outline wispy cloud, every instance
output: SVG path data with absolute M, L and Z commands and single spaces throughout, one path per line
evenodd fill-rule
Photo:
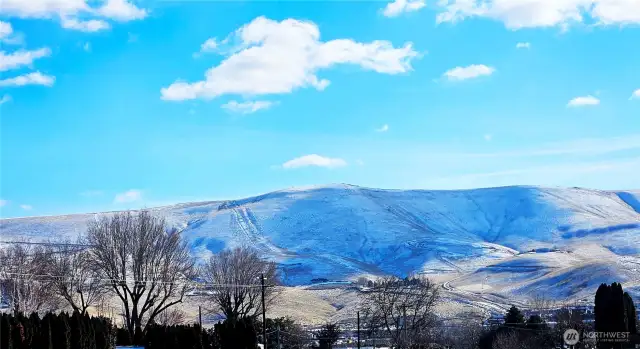
M 261 110 L 265 110 L 270 108 L 277 104 L 277 102 L 267 101 L 254 101 L 238 102 L 233 100 L 221 106 L 222 108 L 234 113 L 245 114 L 249 114 L 254 113 Z
M 10 102 L 12 99 L 10 95 L 5 95 L 7 94 L 3 95 L 0 99 L 0 105 L 4 104 L 5 103 Z
M 140 201 L 142 198 L 142 192 L 136 189 L 132 189 L 125 192 L 116 194 L 114 201 L 116 203 L 126 203 Z
M 318 167 L 333 168 L 342 167 L 347 165 L 346 161 L 340 158 L 334 158 L 322 156 L 315 154 L 311 154 L 292 159 L 282 164 L 282 168 L 287 169 L 293 169 L 297 168 L 313 166 Z
M 471 173 L 462 175 L 433 178 L 425 181 L 430 187 L 452 189 L 463 189 L 494 186 L 533 184 L 542 185 L 565 185 L 574 183 L 570 185 L 578 185 L 577 181 L 584 179 L 591 175 L 601 176 L 603 172 L 623 178 L 640 170 L 640 158 L 631 158 L 619 160 L 566 163 L 542 166 L 527 167 L 488 172 Z M 550 181 L 545 184 L 540 183 L 546 178 Z
M 52 51 L 47 47 L 46 47 L 35 50 L 20 50 L 9 53 L 8 54 L 3 51 L 0 51 L 0 72 L 19 68 L 32 66 L 33 62 L 38 59 L 50 56 Z
M 481 65 L 474 65 L 476 64 L 464 67 L 456 67 L 445 72 L 443 76 L 449 80 L 454 81 L 458 81 L 476 78 L 484 76 L 490 76 L 495 72 L 495 68 L 480 64 Z
M 390 129 L 389 128 L 388 124 L 384 124 L 384 125 L 377 129 L 375 130 L 378 132 L 386 132 Z
M 21 204 L 20 207 L 21 208 L 26 211 L 29 211 L 33 209 L 34 208 L 30 205 L 26 204 Z
M 574 98 L 568 102 L 567 107 L 572 107 L 595 106 L 600 104 L 600 100 L 593 96 L 589 95 L 587 96 L 583 96 Z
M 9 201 L 8 200 L 0 199 L 0 207 L 4 207 L 4 206 L 8 205 Z
M 631 98 L 630 96 L 630 100 L 636 99 L 640 99 L 640 89 L 638 89 L 633 92 Z
M 529 49 L 531 46 L 532 45 L 528 42 L 520 42 L 516 44 L 516 48 L 521 49 Z
M 97 20 L 93 19 L 84 21 L 73 18 L 63 18 L 61 21 L 61 26 L 66 29 L 75 30 L 90 33 L 106 30 L 111 28 L 110 24 L 105 21 L 101 20 Z
M 53 76 L 43 74 L 38 71 L 19 76 L 2 80 L 0 80 L 0 87 L 17 87 L 29 85 L 40 85 L 50 87 L 55 83 L 55 77 Z
M 491 158 L 510 157 L 528 157 L 570 155 L 584 155 L 591 156 L 602 155 L 614 152 L 638 149 L 640 149 L 640 134 L 636 134 L 627 136 L 603 138 L 587 138 L 568 141 L 548 143 L 536 148 L 514 150 L 502 152 L 486 153 L 473 153 L 451 154 L 445 155 L 449 157 Z
M 387 17 L 396 17 L 403 13 L 418 11 L 426 6 L 425 0 L 395 0 L 390 2 L 386 5 L 382 11 L 383 15 Z
M 91 46 L 90 42 L 86 42 L 83 46 L 83 50 L 87 52 L 91 52 Z

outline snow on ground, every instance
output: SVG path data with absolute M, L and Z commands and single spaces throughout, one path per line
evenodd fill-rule
M 189 203 L 156 208 L 151 210 L 166 217 L 171 225 L 182 230 L 195 255 L 202 260 L 223 249 L 238 246 L 252 246 L 264 256 L 279 263 L 285 283 L 291 286 L 308 284 L 314 279 L 353 280 L 360 275 L 379 276 L 389 274 L 403 276 L 417 272 L 432 276 L 445 282 L 455 278 L 449 285 L 451 294 L 469 301 L 480 301 L 475 294 L 489 290 L 497 295 L 482 298 L 488 303 L 511 297 L 525 297 L 535 291 L 543 291 L 556 297 L 586 296 L 600 281 L 636 281 L 631 272 L 640 268 L 637 258 L 640 254 L 640 191 L 604 191 L 579 188 L 548 188 L 524 186 L 448 191 L 374 189 L 342 184 L 283 190 L 241 200 Z M 35 217 L 0 220 L 1 240 L 24 240 L 39 241 L 74 237 L 85 231 L 87 222 L 97 217 L 93 214 Z M 328 309 L 320 311 L 325 315 L 331 313 Z M 485 284 L 487 275 L 491 281 Z

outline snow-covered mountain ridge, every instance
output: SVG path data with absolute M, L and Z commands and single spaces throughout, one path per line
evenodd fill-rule
M 204 258 L 226 247 L 249 245 L 280 264 L 286 282 L 290 284 L 305 284 L 314 279 L 346 280 L 362 274 L 389 274 L 404 275 L 414 272 L 436 273 L 445 272 L 472 273 L 479 268 L 508 261 L 519 254 L 535 250 L 541 253 L 558 250 L 580 255 L 580 250 L 601 250 L 614 259 L 611 263 L 640 256 L 640 191 L 607 191 L 578 188 L 552 188 L 521 186 L 465 190 L 436 191 L 432 190 L 383 190 L 341 184 L 282 190 L 240 200 L 187 203 L 150 209 L 166 217 L 170 224 L 183 230 L 182 234 L 189 242 L 195 255 Z M 6 219 L 0 220 L 0 233 L 2 240 L 27 239 L 34 241 L 72 237 L 84 231 L 89 220 L 94 219 L 95 214 L 73 215 Z M 581 257 L 581 266 L 590 261 L 587 254 Z M 593 263 L 603 263 L 602 259 L 595 258 Z M 526 278 L 539 278 L 538 274 Z

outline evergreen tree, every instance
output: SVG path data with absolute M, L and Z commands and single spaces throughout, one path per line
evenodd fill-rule
M 625 309 L 628 325 L 628 331 L 633 334 L 637 334 L 637 314 L 636 309 L 631 296 L 626 292 L 624 293 Z
M 525 318 L 521 311 L 516 307 L 515 306 L 511 306 L 506 315 L 504 320 L 507 327 L 517 327 L 525 324 Z
M 0 320 L 0 349 L 13 349 L 13 343 L 12 326 L 11 321 L 9 315 L 2 313 Z

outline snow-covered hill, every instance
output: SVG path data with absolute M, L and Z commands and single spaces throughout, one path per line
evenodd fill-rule
M 607 281 L 607 276 L 632 281 L 631 272 L 640 255 L 640 191 L 605 191 L 574 188 L 508 187 L 453 191 L 403 190 L 381 190 L 348 185 L 331 185 L 299 189 L 289 189 L 240 200 L 180 204 L 152 209 L 166 217 L 171 224 L 182 229 L 196 255 L 203 258 L 224 248 L 245 245 L 253 246 L 265 256 L 279 262 L 286 282 L 290 284 L 306 284 L 316 277 L 342 281 L 363 274 L 389 274 L 404 275 L 414 272 L 437 273 L 455 272 L 469 277 L 469 284 L 489 272 L 504 276 L 505 269 L 520 275 L 518 283 L 510 285 L 509 292 L 520 293 L 529 286 L 541 289 L 560 278 L 577 279 L 572 270 L 577 270 L 579 276 L 588 275 L 590 263 L 597 263 L 598 281 Z M 20 239 L 45 240 L 63 236 L 72 237 L 85 230 L 86 222 L 94 218 L 95 214 L 7 219 L 0 221 L 2 240 Z M 535 249 L 534 256 L 522 258 L 523 254 Z M 464 278 L 460 278 L 454 285 L 464 285 Z M 576 285 L 566 285 L 574 293 Z M 598 258 L 604 254 L 610 259 Z

